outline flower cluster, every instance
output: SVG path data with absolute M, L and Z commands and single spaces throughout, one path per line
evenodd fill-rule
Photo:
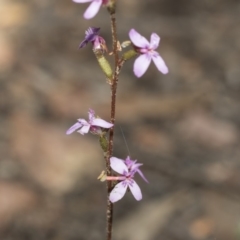
M 106 180 L 115 181 L 120 181 L 119 183 L 115 185 L 109 196 L 110 201 L 113 203 L 118 201 L 123 198 L 125 194 L 128 187 L 137 201 L 139 201 L 142 199 L 142 195 L 141 190 L 138 185 L 134 180 L 135 173 L 137 173 L 142 177 L 144 181 L 148 182 L 147 180 L 139 168 L 143 164 L 137 163 L 137 160 L 131 160 L 129 156 L 124 160 L 115 157 L 111 157 L 110 160 L 110 165 L 112 169 L 116 172 L 120 174 L 120 176 L 108 176 L 107 175 Z
M 140 56 L 135 60 L 133 70 L 136 77 L 140 78 L 147 70 L 152 60 L 156 66 L 158 70 L 164 74 L 168 74 L 168 68 L 165 63 L 165 62 L 158 52 L 154 51 L 158 48 L 160 41 L 160 37 L 155 33 L 151 34 L 150 42 L 144 37 L 138 33 L 135 29 L 131 29 L 129 33 L 129 37 L 133 45 L 134 49 Z M 92 43 L 94 49 L 98 49 L 104 52 L 105 51 L 107 52 L 106 42 L 100 35 L 99 37 L 99 32 L 100 28 L 90 27 L 85 33 L 85 39 L 80 43 L 79 48 L 82 48 L 86 46 L 88 42 Z
M 129 31 L 129 37 L 132 43 L 135 50 L 140 56 L 135 60 L 133 70 L 136 77 L 140 78 L 147 70 L 152 60 L 156 66 L 158 70 L 164 74 L 168 74 L 168 68 L 165 63 L 165 62 L 158 52 L 154 51 L 158 48 L 160 41 L 160 37 L 156 33 L 152 33 L 150 38 L 150 42 L 143 36 L 138 33 L 134 28 Z M 92 42 L 95 48 L 101 48 L 99 49 L 105 48 L 106 44 L 104 39 L 98 35 L 100 28 L 90 27 L 86 32 L 85 38 L 80 44 L 79 48 L 84 47 L 88 42 Z M 110 0 L 73 0 L 74 2 L 79 3 L 92 2 L 84 14 L 84 18 L 89 19 L 94 17 L 97 13 L 102 5 L 107 5 Z
M 164 74 L 168 74 L 168 68 L 162 57 L 160 55 L 156 50 L 159 46 L 160 38 L 156 33 L 152 33 L 149 41 L 134 29 L 129 30 L 130 41 L 126 41 L 126 44 L 117 42 L 117 51 L 122 51 L 123 48 L 131 45 L 132 49 L 121 56 L 120 60 L 116 59 L 115 66 L 122 64 L 127 60 L 137 55 L 139 55 L 134 63 L 133 70 L 135 76 L 139 78 L 144 75 L 150 65 L 151 61 L 152 61 L 160 72 Z M 141 163 L 137 163 L 137 160 L 131 160 L 129 156 L 124 160 L 114 157 L 110 157 L 110 166 L 115 172 L 119 174 L 118 176 L 114 175 L 112 176 L 100 175 L 99 179 L 110 181 L 117 181 L 117 183 L 112 190 L 109 196 L 109 200 L 113 203 L 118 201 L 123 198 L 128 188 L 129 188 L 136 200 L 139 201 L 142 199 L 142 193 L 140 188 L 134 179 L 136 173 L 138 173 L 145 182 L 148 182 L 140 169 Z M 89 120 L 80 119 L 72 126 L 67 130 L 66 134 L 70 134 L 76 131 L 83 135 L 90 132 L 99 136 L 101 146 L 107 157 L 109 153 L 108 144 L 109 143 L 105 134 L 106 130 L 113 127 L 113 124 L 95 116 L 95 112 L 89 108 Z M 85 39 L 80 43 L 79 48 L 84 48 L 88 43 L 92 43 L 93 47 L 93 51 L 96 56 L 100 66 L 107 77 L 109 83 L 113 85 L 113 76 L 118 76 L 112 72 L 111 65 L 105 57 L 104 53 L 108 52 L 105 40 L 100 35 L 99 37 L 100 28 L 96 27 L 89 27 L 85 32 Z M 85 3 L 89 2 L 90 4 L 84 14 L 84 19 L 91 19 L 96 15 L 102 6 L 106 6 L 111 16 L 115 11 L 115 2 L 110 0 L 72 0 L 77 3 Z M 114 42 L 118 40 L 113 38 Z

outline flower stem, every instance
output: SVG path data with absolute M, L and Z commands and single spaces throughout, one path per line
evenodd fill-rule
M 115 65 L 113 77 L 111 83 L 111 123 L 115 124 L 116 101 L 116 97 L 118 78 L 119 71 L 118 70 L 118 61 L 119 59 L 117 47 L 117 37 L 116 20 L 115 15 L 116 14 L 112 13 L 110 14 L 111 20 L 111 29 L 112 39 L 113 49 L 114 61 Z M 112 238 L 112 232 L 113 212 L 113 205 L 110 201 L 109 199 L 109 195 L 112 189 L 112 181 L 107 181 L 107 190 L 108 194 L 107 201 L 107 236 L 106 240 L 111 240 Z M 113 144 L 114 130 L 114 126 L 110 129 L 109 136 L 108 157 L 106 164 L 106 170 L 107 176 L 111 176 L 112 172 L 110 166 L 110 159 L 113 153 Z

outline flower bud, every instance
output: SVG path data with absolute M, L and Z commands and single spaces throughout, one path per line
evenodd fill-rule
M 108 141 L 105 134 L 104 134 L 100 136 L 99 139 L 100 145 L 104 153 L 107 153 L 108 149 Z
M 116 9 L 116 0 L 109 0 L 107 4 L 107 7 L 108 11 L 110 14 L 114 14 Z
M 93 51 L 101 68 L 109 80 L 110 79 L 111 79 L 113 74 L 112 69 L 108 61 L 104 56 L 101 50 L 102 49 L 99 49 L 93 48 Z
M 122 55 L 122 59 L 126 61 L 134 57 L 138 54 L 135 50 L 131 49 L 133 50 L 130 50 L 126 52 Z

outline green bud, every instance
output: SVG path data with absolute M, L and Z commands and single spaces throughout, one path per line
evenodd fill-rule
M 126 61 L 134 57 L 138 54 L 135 50 L 131 49 L 133 50 L 130 50 L 126 52 L 122 55 L 122 59 Z
M 106 76 L 107 76 L 108 79 L 111 79 L 113 74 L 112 69 L 108 61 L 104 56 L 101 50 L 97 49 L 93 49 L 93 51 L 101 68 Z
M 100 136 L 99 139 L 100 145 L 104 153 L 108 152 L 108 141 L 105 134 L 104 134 Z
M 116 9 L 116 2 L 115 4 L 116 0 L 109 0 L 108 4 L 107 5 L 108 12 L 111 14 L 114 14 Z

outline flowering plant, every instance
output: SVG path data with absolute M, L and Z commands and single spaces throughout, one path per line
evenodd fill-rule
M 105 5 L 110 15 L 112 42 L 112 51 L 108 53 L 106 42 L 100 34 L 100 27 L 89 27 L 85 32 L 85 39 L 80 43 L 79 48 L 85 48 L 88 43 L 92 43 L 92 49 L 98 63 L 106 77 L 111 91 L 111 97 L 110 120 L 109 122 L 95 116 L 95 112 L 89 108 L 89 120 L 80 119 L 67 130 L 66 134 L 70 134 L 76 131 L 82 135 L 90 132 L 98 136 L 100 144 L 104 154 L 106 168 L 98 178 L 100 181 L 106 181 L 107 185 L 107 240 L 112 240 L 112 234 L 113 204 L 122 199 L 128 188 L 138 202 L 142 199 L 142 193 L 139 186 L 134 179 L 137 173 L 144 181 L 148 182 L 140 169 L 142 164 L 137 162 L 137 160 L 133 160 L 128 157 L 124 160 L 113 156 L 113 141 L 115 125 L 116 104 L 116 100 L 118 81 L 121 70 L 126 61 L 137 56 L 138 56 L 134 63 L 133 70 L 136 77 L 140 78 L 147 70 L 152 60 L 159 71 L 164 74 L 168 74 L 168 68 L 160 54 L 156 51 L 160 42 L 160 37 L 155 33 L 151 33 L 150 42 L 143 36 L 138 33 L 135 29 L 130 29 L 129 34 L 129 40 L 120 43 L 117 37 L 117 31 L 115 14 L 116 10 L 116 0 L 73 0 L 73 2 L 80 3 L 84 3 L 91 2 L 84 14 L 84 19 L 90 19 L 96 16 L 101 7 Z M 114 57 L 114 67 L 112 67 L 105 55 Z M 123 49 L 130 46 L 132 48 L 123 52 Z

